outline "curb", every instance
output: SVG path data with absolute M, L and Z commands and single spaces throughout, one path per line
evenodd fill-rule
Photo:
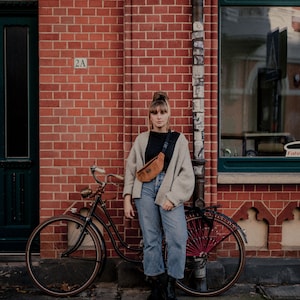
M 243 283 L 261 285 L 289 285 L 300 284 L 300 259 L 280 258 L 260 258 L 248 257 L 243 271 L 237 283 Z M 148 286 L 145 280 L 141 265 L 127 262 L 121 259 L 108 259 L 103 272 L 96 280 L 100 282 L 118 282 L 118 285 L 122 288 L 147 287 Z M 31 285 L 32 283 L 28 275 L 24 261 L 10 262 L 6 260 L 5 262 L 0 262 L 0 284 L 5 286 L 16 283 L 26 285 Z

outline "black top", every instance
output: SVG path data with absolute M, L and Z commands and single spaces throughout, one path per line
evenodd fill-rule
M 157 156 L 159 152 L 161 152 L 168 133 L 163 133 L 150 131 L 150 133 L 148 143 L 146 148 L 145 157 L 146 163 L 156 156 Z M 179 136 L 179 133 L 174 131 L 171 135 L 167 149 L 165 153 L 164 171 L 166 171 L 172 156 L 176 142 Z

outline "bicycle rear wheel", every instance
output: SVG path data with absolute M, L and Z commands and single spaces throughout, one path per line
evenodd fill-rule
M 226 216 L 214 211 L 204 210 L 206 212 L 187 214 L 187 219 L 188 235 L 186 265 L 184 279 L 177 281 L 177 285 L 188 294 L 195 296 L 216 296 L 228 290 L 238 279 L 243 269 L 245 262 L 245 251 L 244 242 L 238 230 L 238 226 Z
M 85 289 L 91 284 L 98 273 L 102 270 L 106 255 L 106 249 L 104 244 L 98 235 L 89 225 L 86 227 L 84 222 L 78 218 L 66 215 L 51 218 L 42 223 L 35 228 L 28 240 L 26 248 L 26 263 L 28 271 L 35 284 L 45 292 L 53 296 L 69 296 L 77 294 Z

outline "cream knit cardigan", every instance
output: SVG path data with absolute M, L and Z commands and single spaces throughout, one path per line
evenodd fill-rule
M 195 183 L 195 178 L 188 146 L 188 142 L 184 135 L 181 132 L 174 148 L 173 154 L 164 178 L 156 197 L 155 203 L 162 206 L 166 199 L 170 200 L 174 205 L 175 207 L 183 204 L 184 202 L 189 200 L 193 192 Z M 124 184 L 123 197 L 127 194 L 131 195 L 132 199 L 141 198 L 142 183 L 136 177 L 136 171 L 143 167 L 145 163 L 145 152 L 149 137 L 150 132 L 148 131 L 138 135 L 132 147 L 129 155 L 127 159 Z

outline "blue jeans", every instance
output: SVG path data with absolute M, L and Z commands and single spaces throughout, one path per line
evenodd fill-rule
M 184 278 L 184 273 L 186 254 L 187 228 L 184 210 L 184 206 L 182 205 L 170 211 L 166 211 L 154 203 L 156 196 L 158 190 L 164 177 L 164 173 L 161 173 L 154 179 L 151 182 L 143 183 L 141 198 L 135 199 L 135 204 L 137 209 L 139 221 L 143 236 L 144 248 L 144 260 L 143 262 L 145 275 L 150 276 L 155 276 L 164 273 L 166 267 L 168 275 L 178 279 Z M 165 238 L 168 253 L 167 254 L 167 264 L 165 267 L 162 250 L 162 239 Z

